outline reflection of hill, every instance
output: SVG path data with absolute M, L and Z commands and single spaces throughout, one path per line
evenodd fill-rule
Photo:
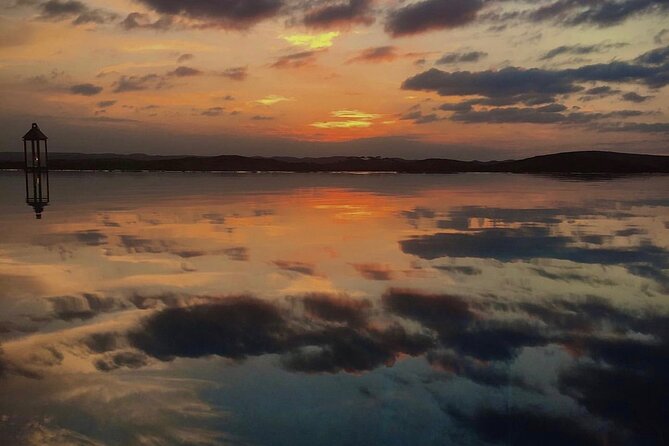
M 440 173 L 475 172 L 556 173 L 669 173 L 669 156 L 644 155 L 593 151 L 582 152 L 569 152 L 540 156 L 519 160 L 493 161 L 463 161 L 444 159 L 407 160 L 399 158 L 361 157 L 296 158 L 284 157 L 265 158 L 228 155 L 208 157 L 188 156 L 171 156 L 167 157 L 138 154 L 125 155 L 105 154 L 52 154 L 49 167 L 53 170 L 121 170 L 134 171 L 145 170 L 186 171 L 275 171 L 298 172 L 336 172 L 340 171 L 365 172 Z M 10 153 L 0 154 L 0 169 L 22 169 L 22 158 Z

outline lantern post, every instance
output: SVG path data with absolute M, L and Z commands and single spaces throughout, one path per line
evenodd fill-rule
M 48 164 L 47 136 L 41 131 L 36 123 L 32 123 L 31 129 L 23 136 L 24 151 L 26 195 L 26 203 L 34 209 L 35 213 L 36 219 L 41 219 L 43 210 L 49 203 L 49 187 Z

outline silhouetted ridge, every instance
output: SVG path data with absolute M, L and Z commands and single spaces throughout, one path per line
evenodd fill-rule
M 49 167 L 54 170 L 192 171 L 313 172 L 380 172 L 425 173 L 495 172 L 571 174 L 607 174 L 669 173 L 669 156 L 631 154 L 599 151 L 583 151 L 544 155 L 518 160 L 492 161 L 463 161 L 437 158 L 418 160 L 409 160 L 398 158 L 366 157 L 348 157 L 338 156 L 318 158 L 274 157 L 249 157 L 234 155 L 225 155 L 208 157 L 196 156 L 161 156 L 138 154 L 125 155 L 105 154 L 52 154 Z M 21 169 L 23 165 L 22 154 L 5 153 L 0 155 L 0 169 Z

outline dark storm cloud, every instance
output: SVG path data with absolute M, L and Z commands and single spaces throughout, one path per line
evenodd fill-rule
M 453 64 L 460 63 L 477 62 L 483 58 L 487 57 L 488 53 L 480 51 L 471 51 L 469 52 L 456 52 L 444 54 L 444 55 L 434 63 L 439 64 Z
M 636 103 L 641 103 L 647 101 L 647 100 L 652 98 L 654 96 L 647 96 L 639 95 L 638 93 L 634 92 L 629 92 L 621 95 L 621 99 L 625 101 Z
M 89 83 L 85 83 L 81 84 L 74 85 L 70 87 L 70 92 L 73 94 L 88 96 L 98 95 L 103 89 L 103 87 L 94 85 Z
M 555 69 L 506 67 L 500 70 L 490 70 L 475 72 L 466 71 L 448 72 L 433 68 L 406 79 L 401 86 L 406 90 L 434 91 L 442 96 L 456 96 L 477 95 L 489 98 L 506 98 L 518 95 L 537 95 L 550 96 L 567 94 L 584 90 L 580 83 L 586 82 L 641 83 L 653 88 L 661 88 L 669 83 L 669 65 L 666 61 L 668 50 L 665 55 L 664 49 L 658 49 L 642 55 L 630 62 L 620 61 L 588 65 L 569 69 Z
M 400 353 L 414 356 L 423 353 L 433 345 L 430 337 L 423 335 L 412 335 L 400 326 L 392 326 L 384 330 L 380 330 L 369 328 L 365 330 L 354 330 L 348 327 L 333 327 L 297 336 L 296 341 L 304 347 L 294 349 L 281 357 L 283 366 L 290 370 L 309 373 L 317 373 L 356 372 L 372 370 L 382 365 L 392 366 Z
M 219 0 L 215 1 L 205 0 L 139 0 L 143 4 L 161 14 L 178 15 L 202 21 L 208 24 L 225 28 L 238 29 L 247 28 L 264 19 L 270 18 L 278 14 L 283 4 L 281 0 Z
M 316 60 L 316 56 L 323 51 L 317 50 L 311 51 L 306 51 L 289 54 L 281 57 L 277 58 L 275 62 L 270 65 L 270 67 L 275 68 L 299 68 L 305 66 L 314 64 Z
M 484 408 L 478 409 L 473 415 L 466 415 L 454 408 L 448 408 L 447 412 L 459 422 L 466 426 L 482 440 L 492 444 L 507 444 L 511 441 L 515 446 L 534 446 L 540 444 L 546 446 L 561 446 L 566 445 L 583 446 L 602 445 L 601 436 L 586 423 L 573 417 L 555 415 L 538 410 L 513 408 L 502 410 Z
M 236 81 L 241 81 L 245 80 L 248 76 L 248 68 L 245 66 L 242 67 L 234 67 L 226 69 L 218 74 L 222 76 Z
M 655 65 L 660 65 L 669 62 L 669 46 L 664 46 L 666 47 L 659 48 L 649 51 L 641 55 L 635 59 L 635 61 L 642 64 Z
M 440 295 L 425 293 L 414 290 L 392 288 L 381 297 L 384 307 L 389 311 L 407 318 L 419 321 L 425 326 L 445 335 L 463 331 L 476 317 L 467 301 L 462 297 L 450 295 Z
M 186 66 L 179 66 L 174 70 L 166 74 L 172 76 L 181 77 L 185 77 L 198 76 L 204 73 L 200 70 Z
M 439 233 L 431 235 L 417 236 L 400 242 L 401 249 L 408 254 L 412 254 L 425 259 L 434 259 L 442 257 L 460 257 L 493 258 L 501 261 L 526 260 L 537 258 L 552 258 L 584 263 L 614 264 L 649 263 L 655 265 L 667 265 L 667 252 L 661 248 L 650 245 L 644 245 L 628 248 L 581 248 L 570 245 L 573 241 L 570 237 L 551 235 L 547 228 L 535 227 L 525 227 L 518 229 L 489 229 L 478 232 L 460 233 Z
M 363 24 L 368 25 L 375 22 L 371 12 L 371 6 L 372 0 L 345 0 L 331 5 L 331 2 L 324 6 L 318 7 L 306 13 L 303 21 L 306 26 L 316 28 L 326 28 L 340 26 L 349 26 L 355 24 Z
M 347 61 L 347 63 L 366 62 L 372 63 L 387 62 L 394 60 L 399 57 L 396 46 L 382 46 L 380 47 L 374 47 L 363 50 L 355 56 Z
M 649 444 L 660 444 L 669 433 L 666 422 L 669 411 L 665 402 L 669 396 L 669 340 L 666 325 L 666 317 L 651 317 L 647 320 L 637 319 L 638 326 L 643 332 L 655 334 L 654 339 L 645 341 L 616 337 L 600 338 L 592 337 L 576 341 L 594 361 L 565 371 L 560 375 L 558 387 L 561 392 L 572 397 L 593 414 L 604 418 L 636 434 L 631 442 L 643 443 L 642 438 Z
M 549 60 L 561 55 L 583 55 L 606 52 L 611 49 L 616 49 L 629 45 L 625 43 L 599 43 L 601 44 L 585 45 L 565 45 L 554 48 L 550 50 L 540 57 L 540 60 Z
M 451 120 L 470 123 L 556 123 L 574 120 L 567 114 L 560 113 L 567 108 L 559 104 L 553 104 L 545 106 L 532 108 L 521 108 L 515 107 L 495 108 L 479 111 L 467 110 L 457 111 L 451 116 Z M 579 117 L 578 121 L 582 121 L 582 119 L 585 115 L 578 113 L 574 113 L 575 117 Z
M 312 316 L 326 321 L 337 322 L 344 322 L 353 325 L 361 325 L 367 318 L 371 305 L 368 300 L 352 299 L 345 296 L 341 296 L 324 294 L 312 294 L 302 297 L 301 301 L 306 311 Z
M 574 85 L 573 81 L 559 72 L 540 69 L 525 69 L 510 67 L 497 71 L 465 72 L 446 72 L 433 68 L 409 78 L 403 82 L 402 89 L 411 90 L 435 91 L 442 96 L 453 96 L 480 95 L 490 97 L 504 97 L 529 93 L 542 94 L 563 94 L 578 91 L 579 87 Z
M 413 3 L 393 11 L 389 15 L 385 27 L 386 31 L 395 37 L 420 33 L 432 30 L 453 28 L 466 25 L 474 21 L 478 12 L 484 7 L 485 3 L 481 0 L 425 0 Z
M 280 351 L 281 340 L 290 334 L 288 326 L 277 308 L 266 302 L 251 298 L 240 297 L 227 299 L 217 304 L 203 305 L 186 308 L 173 308 L 162 311 L 148 318 L 140 329 L 129 334 L 130 341 L 136 347 L 152 356 L 165 360 L 175 357 L 200 357 L 214 354 L 237 359 L 242 359 L 249 355 L 257 355 Z
M 412 121 L 416 124 L 426 124 L 437 121 L 441 119 L 435 113 L 423 114 L 421 110 L 413 110 L 403 114 L 398 118 L 401 120 L 408 120 Z
M 79 25 L 90 23 L 101 24 L 108 23 L 119 17 L 114 13 L 100 9 L 91 9 L 85 4 L 77 0 L 50 0 L 43 3 L 39 6 L 41 12 L 40 19 L 58 21 L 64 20 L 72 18 L 72 24 Z
M 590 126 L 595 130 L 603 132 L 626 132 L 649 133 L 669 133 L 669 123 L 597 123 L 597 124 Z
M 526 389 L 532 391 L 533 389 L 519 377 L 515 376 L 509 371 L 507 367 L 500 367 L 494 363 L 481 361 L 473 358 L 460 355 L 453 351 L 447 350 L 445 351 L 433 350 L 426 353 L 426 358 L 431 366 L 445 372 L 466 378 L 481 385 L 490 386 L 496 388 L 514 386 Z
M 433 330 L 438 334 L 442 345 L 451 348 L 461 354 L 486 361 L 504 361 L 512 359 L 522 347 L 545 345 L 549 341 L 536 327 L 526 322 L 518 321 L 507 322 L 480 320 L 480 310 L 460 296 L 428 294 L 413 290 L 391 289 L 382 296 L 384 307 L 390 312 L 419 322 L 424 326 Z
M 428 219 L 432 219 L 436 216 L 436 212 L 432 209 L 423 207 L 416 207 L 412 210 L 407 211 L 403 211 L 399 214 L 411 221 L 419 220 L 423 218 Z
M 611 26 L 621 23 L 630 18 L 638 15 L 652 13 L 665 14 L 669 8 L 669 4 L 664 0 L 600 0 L 592 1 L 570 0 L 557 0 L 547 5 L 541 6 L 524 14 L 529 20 L 534 22 L 551 21 L 570 26 L 583 25 L 593 25 L 603 27 Z
M 174 25 L 174 20 L 168 16 L 164 16 L 152 22 L 148 14 L 145 14 L 137 12 L 133 12 L 128 14 L 124 20 L 120 22 L 121 27 L 127 30 L 142 29 L 148 29 L 164 31 L 169 29 Z M 177 61 L 181 63 L 181 60 Z
M 276 305 L 250 297 L 227 298 L 213 304 L 163 310 L 147 318 L 140 327 L 129 333 L 128 338 L 134 347 L 160 360 L 169 360 L 175 357 L 198 357 L 216 355 L 239 360 L 247 357 L 273 353 L 280 354 L 283 366 L 290 370 L 311 373 L 359 372 L 373 369 L 384 364 L 392 364 L 399 354 L 419 355 L 434 344 L 430 337 L 421 333 L 411 334 L 400 326 L 392 325 L 384 329 L 379 329 L 357 324 L 361 319 L 355 319 L 353 324 L 346 326 L 330 325 L 330 321 L 339 322 L 349 321 L 355 316 L 350 313 L 356 306 L 347 309 L 331 300 L 327 302 L 321 297 L 313 296 L 306 301 L 307 312 L 317 312 L 317 318 L 325 320 L 326 325 L 290 320 Z

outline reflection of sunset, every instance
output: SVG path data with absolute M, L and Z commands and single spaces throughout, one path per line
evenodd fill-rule
M 33 398 L 0 403 L 0 409 L 15 418 L 38 409 L 51 415 L 52 423 L 30 425 L 30 432 L 66 432 L 91 438 L 108 438 L 108 428 L 96 431 L 73 425 L 59 413 L 84 413 L 135 440 L 167 422 L 176 431 L 161 431 L 161 438 L 184 438 L 180 427 L 203 423 L 197 441 L 231 433 L 247 438 L 256 438 L 234 421 L 242 417 L 253 426 L 292 422 L 258 414 L 266 380 L 282 410 L 299 410 L 294 394 L 305 393 L 337 403 L 347 399 L 347 408 L 367 407 L 372 395 L 387 404 L 430 405 L 422 395 L 426 388 L 455 393 L 468 404 L 478 405 L 482 391 L 489 399 L 505 386 L 531 393 L 549 410 L 559 414 L 566 395 L 553 382 L 555 377 L 578 373 L 581 361 L 618 360 L 607 350 L 632 346 L 638 353 L 663 341 L 657 324 L 664 324 L 669 221 L 662 197 L 665 179 L 627 178 L 608 182 L 578 183 L 518 175 L 275 174 L 113 173 L 55 173 L 51 179 L 60 199 L 39 226 L 25 223 L 26 210 L 10 201 L 1 201 L 4 236 L 0 236 L 0 308 L 3 312 L 0 386 L 4 394 L 37 393 Z M 110 407 L 146 414 L 158 400 L 164 410 L 135 424 L 109 416 Z M 401 404 L 379 388 L 390 382 L 405 382 Z M 6 173 L 0 180 L 12 191 L 18 174 Z M 647 374 L 660 373 L 651 354 Z M 443 415 L 434 415 L 429 425 L 441 425 Z M 95 377 L 94 392 L 87 382 Z

